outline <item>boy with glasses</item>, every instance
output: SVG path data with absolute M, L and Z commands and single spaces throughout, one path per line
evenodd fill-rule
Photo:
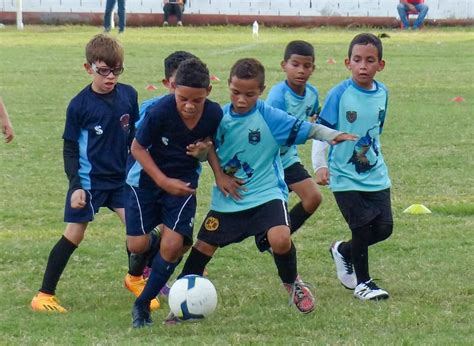
M 63 153 L 65 171 L 69 181 L 69 187 L 65 203 L 64 220 L 67 224 L 64 234 L 50 252 L 41 288 L 30 303 L 34 311 L 64 312 L 68 311 L 59 303 L 55 295 L 57 284 L 72 254 L 83 239 L 88 223 L 93 220 L 100 207 L 107 207 L 117 213 L 121 221 L 125 224 L 124 199 L 124 190 L 126 166 L 129 145 L 134 134 L 135 123 L 138 118 L 138 103 L 136 90 L 132 87 L 118 82 L 118 77 L 123 71 L 124 50 L 121 44 L 113 38 L 99 33 L 86 46 L 85 53 L 86 57 L 85 70 L 92 78 L 92 83 L 82 90 L 70 103 L 67 110 L 65 128 L 63 136 L 64 142 Z

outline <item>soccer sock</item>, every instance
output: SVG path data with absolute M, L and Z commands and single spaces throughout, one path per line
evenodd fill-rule
M 368 249 L 370 233 L 370 226 L 367 225 L 362 227 L 356 228 L 352 230 L 352 261 L 357 278 L 357 284 L 370 280 L 368 265 Z
M 290 250 L 284 254 L 278 254 L 274 253 L 273 255 L 274 261 L 276 265 L 278 270 L 278 274 L 282 282 L 288 284 L 292 284 L 296 281 L 297 273 L 297 262 L 296 249 L 292 241 Z
M 131 253 L 127 250 L 129 254 L 129 269 L 128 273 L 133 276 L 141 276 L 144 270 L 147 265 L 152 266 L 153 259 L 159 250 L 160 241 L 160 237 L 159 233 L 154 230 L 148 234 L 150 234 L 149 248 L 143 253 L 139 254 Z
M 161 289 L 166 283 L 174 271 L 179 261 L 174 263 L 168 262 L 162 258 L 158 252 L 155 257 L 153 261 L 152 270 L 144 289 L 138 298 L 137 297 L 136 303 L 144 305 L 147 304 L 158 295 Z
M 48 261 L 44 275 L 42 285 L 39 291 L 44 293 L 54 295 L 56 290 L 57 284 L 68 262 L 70 257 L 77 247 L 76 245 L 71 242 L 66 238 L 62 236 L 52 249 L 49 255 Z
M 371 233 L 371 238 L 369 242 L 369 246 L 382 241 L 388 238 L 389 238 L 393 231 L 393 224 L 379 223 L 372 223 L 371 228 L 372 232 Z
M 352 242 L 350 239 L 349 241 L 341 242 L 338 247 L 338 252 L 345 258 L 350 259 L 352 255 Z
M 291 225 L 290 230 L 291 234 L 295 233 L 304 223 L 312 214 L 307 212 L 304 208 L 302 204 L 302 202 L 298 202 L 292 209 L 289 214 L 290 215 Z
M 181 273 L 179 274 L 178 279 L 186 275 L 193 274 L 202 276 L 206 266 L 212 258 L 211 256 L 208 256 L 193 247 L 184 265 Z

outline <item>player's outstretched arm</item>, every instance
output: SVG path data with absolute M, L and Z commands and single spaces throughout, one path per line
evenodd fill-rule
M 191 188 L 189 182 L 185 182 L 178 179 L 170 178 L 165 175 L 159 168 L 156 164 L 148 151 L 134 138 L 131 148 L 131 152 L 134 158 L 140 163 L 144 170 L 152 179 L 158 186 L 169 193 L 173 195 L 182 196 L 193 194 L 196 192 L 195 189 Z
M 328 166 L 326 158 L 327 153 L 328 143 L 320 141 L 313 141 L 311 157 L 312 159 L 312 164 L 315 177 L 315 180 L 318 185 L 325 185 L 329 184 L 329 173 Z
M 2 127 L 2 131 L 6 143 L 10 143 L 13 139 L 15 135 L 14 136 L 14 131 L 10 120 L 5 106 L 4 105 L 2 98 L 0 98 L 0 123 Z

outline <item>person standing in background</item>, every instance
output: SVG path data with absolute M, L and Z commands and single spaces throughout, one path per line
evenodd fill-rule
M 113 10 L 117 3 L 118 10 L 119 24 L 118 22 L 119 28 L 119 34 L 124 32 L 125 28 L 126 20 L 125 0 L 106 0 L 106 7 L 104 17 L 104 31 L 108 33 L 111 29 L 111 25 Z

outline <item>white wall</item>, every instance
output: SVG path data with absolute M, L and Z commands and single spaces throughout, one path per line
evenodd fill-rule
M 186 13 L 209 14 L 216 14 L 269 15 L 324 16 L 361 16 L 398 17 L 396 9 L 399 0 L 259 0 L 187 0 Z M 105 7 L 105 0 L 23 0 L 23 12 L 57 12 L 102 13 Z M 427 18 L 434 19 L 461 19 L 474 18 L 474 0 L 424 0 L 430 8 Z M 162 5 L 161 0 L 127 0 L 126 8 L 128 13 L 162 13 Z M 16 12 L 16 0 L 0 0 L 0 11 L 9 12 Z

